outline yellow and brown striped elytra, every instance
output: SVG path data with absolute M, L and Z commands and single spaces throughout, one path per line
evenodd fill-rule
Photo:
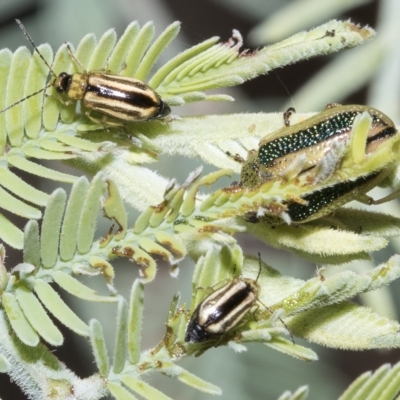
M 221 338 L 225 334 L 239 325 L 247 314 L 259 301 L 272 315 L 273 311 L 259 300 L 259 296 L 261 289 L 257 281 L 260 275 L 262 266 L 260 252 L 259 255 L 259 271 L 256 280 L 240 276 L 235 278 L 223 286 L 212 293 L 199 304 L 193 313 L 186 329 L 185 341 L 191 343 L 199 343 Z M 278 318 L 289 332 L 294 343 L 293 337 L 290 331 L 281 318 Z
M 38 50 L 30 36 L 21 22 L 16 20 L 24 34 L 51 72 L 55 79 L 42 89 L 1 110 L 0 114 L 23 101 L 53 86 L 58 93 L 67 97 L 66 101 L 59 99 L 63 104 L 68 105 L 75 101 L 81 101 L 86 110 L 86 115 L 92 120 L 110 126 L 117 126 L 131 122 L 148 121 L 167 116 L 171 112 L 170 108 L 155 91 L 143 82 L 133 78 L 98 72 L 87 72 L 73 54 L 68 44 L 67 49 L 73 61 L 82 68 L 82 72 L 70 74 L 63 72 L 57 76 Z M 100 120 L 91 116 L 92 111 L 104 115 Z
M 217 338 L 237 326 L 242 320 L 247 313 L 255 304 L 261 289 L 255 280 L 240 277 L 234 279 L 207 297 L 196 309 L 191 318 L 186 330 L 185 341 L 192 343 L 203 342 Z

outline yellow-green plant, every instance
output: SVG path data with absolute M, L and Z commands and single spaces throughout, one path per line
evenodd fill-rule
M 258 281 L 261 288 L 259 303 L 270 306 L 269 312 L 262 307 L 248 314 L 237 328 L 212 342 L 189 344 L 184 341 L 186 325 L 194 308 L 207 296 L 207 289 L 240 275 L 255 279 L 259 269 L 258 259 L 244 254 L 235 237 L 236 232 L 246 232 L 273 246 L 318 263 L 339 264 L 358 259 L 369 259 L 369 253 L 387 246 L 388 238 L 399 234 L 399 220 L 392 216 L 351 209 L 338 209 L 335 214 L 300 226 L 250 224 L 241 216 L 257 198 L 274 200 L 288 196 L 288 186 L 299 196 L 305 193 L 293 183 L 264 185 L 253 191 L 219 189 L 208 195 L 199 191 L 225 176 L 231 176 L 241 168 L 225 152 L 246 156 L 247 151 L 257 147 L 258 140 L 283 125 L 282 115 L 255 114 L 209 115 L 130 124 L 122 127 L 108 128 L 89 120 L 73 106 L 65 107 L 56 98 L 37 95 L 0 114 L 0 208 L 30 220 L 22 231 L 1 214 L 0 237 L 5 244 L 0 247 L 0 371 L 7 373 L 31 399 L 63 399 L 73 395 L 78 399 L 98 399 L 110 392 L 116 399 L 135 399 L 136 394 L 148 399 L 170 398 L 142 380 L 144 376 L 157 371 L 210 394 L 221 394 L 220 389 L 179 366 L 179 360 L 190 355 L 199 355 L 213 347 L 227 344 L 239 353 L 250 342 L 261 343 L 303 360 L 317 360 L 315 352 L 288 339 L 286 327 L 280 323 L 283 318 L 294 336 L 327 346 L 355 350 L 399 347 L 399 324 L 350 301 L 356 295 L 382 287 L 400 276 L 400 260 L 397 255 L 365 274 L 344 271 L 327 278 L 321 276 L 305 281 L 286 276 L 264 264 Z M 237 85 L 275 68 L 313 56 L 325 54 L 361 44 L 373 36 L 373 31 L 347 22 L 332 21 L 315 29 L 298 34 L 275 45 L 252 52 L 241 50 L 242 39 L 237 31 L 226 44 L 214 37 L 178 55 L 149 77 L 149 73 L 160 53 L 178 34 L 179 24 L 173 23 L 152 43 L 154 25 L 131 23 L 120 40 L 111 29 L 97 42 L 92 34 L 83 38 L 74 54 L 88 70 L 105 70 L 146 81 L 172 107 L 198 101 L 231 101 L 231 96 L 216 94 L 208 95 L 203 91 Z M 161 256 L 174 266 L 187 256 L 196 261 L 191 306 L 181 305 L 179 295 L 165 301 L 172 302 L 167 316 L 157 316 L 166 321 L 166 328 L 151 349 L 141 350 L 141 333 L 145 287 L 153 281 L 157 267 L 154 255 Z M 23 48 L 13 54 L 7 49 L 0 52 L 1 107 L 8 105 L 44 86 L 48 72 L 37 55 Z M 49 346 L 62 346 L 63 336 L 48 314 L 76 333 L 89 338 L 98 370 L 97 374 L 85 379 L 79 378 L 53 355 Z M 100 323 L 95 318 L 86 323 L 62 300 L 55 286 L 84 301 L 116 303 L 115 344 L 111 361 Z M 192 172 L 181 186 L 151 171 L 145 164 L 156 162 L 160 153 L 200 158 L 220 169 L 201 177 L 201 169 Z M 114 285 L 115 268 L 112 261 L 117 257 L 123 257 L 139 266 L 140 278 L 132 282 L 130 298 L 125 299 Z M 50 195 L 30 186 L 16 175 L 11 167 L 48 179 L 72 184 L 70 196 L 61 187 Z M 39 164 L 35 160 L 62 160 L 93 175 L 93 179 L 79 178 Z M 62 45 L 54 57 L 53 70 L 71 72 L 77 68 Z M 78 279 L 80 275 L 103 276 L 108 292 L 101 295 Z M 7 245 L 23 250 L 23 263 L 5 266 L 5 249 Z M 96 223 L 100 210 L 109 221 L 109 228 L 95 241 Z M 128 223 L 127 203 L 142 211 L 133 225 Z M 51 48 L 45 45 L 38 48 L 47 60 L 53 60 Z M 307 390 L 302 388 L 287 398 L 298 399 L 305 398 Z

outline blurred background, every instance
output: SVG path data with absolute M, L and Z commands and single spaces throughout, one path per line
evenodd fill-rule
M 376 39 L 358 48 L 329 56 L 316 58 L 278 70 L 240 86 L 226 91 L 237 99 L 234 103 L 197 103 L 172 110 L 175 115 L 214 114 L 241 112 L 281 112 L 292 106 L 302 112 L 322 110 L 327 103 L 336 102 L 344 104 L 367 104 L 378 108 L 400 125 L 400 47 L 397 42 L 400 35 L 400 2 L 396 0 L 331 0 L 324 2 L 317 0 L 205 0 L 199 1 L 149 0 L 2 0 L 0 4 L 0 48 L 9 47 L 13 52 L 20 46 L 30 46 L 13 19 L 20 18 L 37 44 L 48 42 L 56 50 L 65 40 L 76 46 L 84 34 L 92 32 L 99 38 L 107 29 L 114 28 L 120 36 L 129 22 L 137 19 L 140 25 L 153 20 L 158 34 L 176 19 L 182 22 L 182 32 L 167 50 L 160 63 L 195 44 L 213 36 L 220 36 L 224 41 L 229 38 L 233 29 L 239 30 L 244 37 L 245 47 L 256 48 L 281 40 L 299 31 L 312 28 L 333 18 L 349 19 L 362 25 L 368 24 L 379 32 Z M 212 349 L 199 358 L 187 358 L 180 363 L 183 367 L 222 388 L 224 399 L 275 399 L 286 390 L 295 391 L 300 385 L 310 385 L 309 400 L 335 400 L 353 379 L 365 371 L 377 368 L 385 362 L 396 363 L 400 358 L 400 350 L 353 352 L 327 349 L 317 346 L 311 346 L 319 355 L 320 361 L 308 364 L 259 345 L 251 345 L 246 353 L 236 354 L 226 348 Z M 177 291 L 181 291 L 184 301 L 190 302 L 190 281 L 194 263 L 187 259 L 180 266 L 180 273 L 177 279 L 169 277 L 169 267 L 160 261 L 157 280 L 146 288 L 143 349 L 154 346 L 162 337 L 170 299 Z M 255 255 L 260 251 L 264 261 L 284 274 L 306 279 L 315 276 L 316 266 L 287 253 L 280 252 L 243 235 L 238 237 L 246 254 Z M 57 356 L 83 379 L 96 371 L 88 342 L 84 339 L 64 329 L 66 341 L 62 348 L 54 350 Z M 113 346 L 114 319 L 115 313 L 112 305 L 88 304 L 64 297 L 69 301 L 76 303 L 72 306 L 84 320 L 99 319 L 108 335 L 109 349 Z M 356 300 L 373 307 L 376 311 L 393 319 L 398 319 L 399 284 L 395 282 L 391 287 Z M 148 378 L 150 383 L 175 399 L 205 399 L 210 397 L 172 379 L 152 373 Z M 202 164 L 201 160 L 178 159 L 162 156 L 159 163 L 150 166 L 164 176 L 174 177 L 181 183 L 190 171 Z M 115 285 L 119 292 L 128 295 L 131 284 L 137 275 L 137 268 L 125 260 L 113 263 L 116 273 Z M 353 263 L 351 267 L 359 271 L 366 271 L 400 250 L 400 241 L 394 241 L 385 251 L 373 254 L 374 263 Z M 0 395 L 5 400 L 26 398 L 4 373 L 0 378 Z M 22 260 L 18 252 L 7 249 L 6 266 L 10 269 Z M 380 206 L 379 210 L 400 215 L 397 201 Z M 31 183 L 49 192 L 59 185 L 36 181 Z M 84 281 L 92 286 L 97 283 L 100 291 L 104 291 L 103 281 L 99 278 Z M 109 223 L 100 221 L 98 228 L 99 236 L 108 229 Z M 339 267 L 328 267 L 323 275 L 339 272 Z M 131 209 L 130 216 L 132 224 L 137 214 Z M 381 194 L 377 192 L 372 197 L 379 198 Z

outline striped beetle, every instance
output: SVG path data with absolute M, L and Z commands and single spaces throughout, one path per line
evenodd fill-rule
M 220 338 L 226 333 L 230 331 L 239 325 L 247 313 L 255 306 L 257 301 L 261 303 L 272 315 L 273 311 L 270 308 L 260 302 L 259 297 L 261 289 L 257 281 L 260 275 L 262 266 L 260 253 L 258 253 L 259 259 L 259 271 L 256 280 L 240 276 L 235 278 L 205 298 L 197 307 L 193 313 L 186 329 L 185 341 L 191 343 L 200 343 Z M 289 332 L 294 343 L 293 337 L 290 331 L 281 318 L 278 318 Z
M 171 112 L 170 108 L 155 91 L 143 82 L 133 78 L 98 72 L 87 72 L 81 63 L 74 55 L 69 45 L 67 44 L 68 53 L 73 61 L 82 68 L 83 72 L 70 74 L 62 72 L 57 76 L 45 59 L 40 53 L 23 24 L 16 18 L 17 23 L 32 46 L 49 69 L 55 79 L 42 89 L 33 93 L 0 111 L 2 113 L 27 99 L 40 93 L 53 86 L 59 95 L 66 94 L 67 100 L 57 97 L 64 105 L 70 105 L 74 101 L 80 100 L 87 110 L 85 113 L 88 118 L 94 122 L 99 122 L 99 119 L 92 117 L 90 112 L 98 112 L 104 116 L 100 121 L 103 125 L 112 126 L 120 126 L 128 122 L 148 121 L 167 116 Z
M 210 295 L 196 308 L 186 329 L 185 341 L 192 343 L 203 342 L 217 338 L 237 326 L 250 309 L 254 306 L 260 292 L 260 288 L 257 282 L 251 279 L 239 277 L 234 279 Z

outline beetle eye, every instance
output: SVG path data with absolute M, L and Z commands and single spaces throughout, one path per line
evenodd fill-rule
M 69 74 L 65 72 L 63 72 L 59 74 L 56 80 L 55 88 L 58 93 L 65 93 L 67 92 L 70 85 L 72 76 Z
M 157 118 L 165 117 L 171 113 L 171 110 L 168 104 L 161 100 L 161 102 L 159 108 L 159 112 Z

